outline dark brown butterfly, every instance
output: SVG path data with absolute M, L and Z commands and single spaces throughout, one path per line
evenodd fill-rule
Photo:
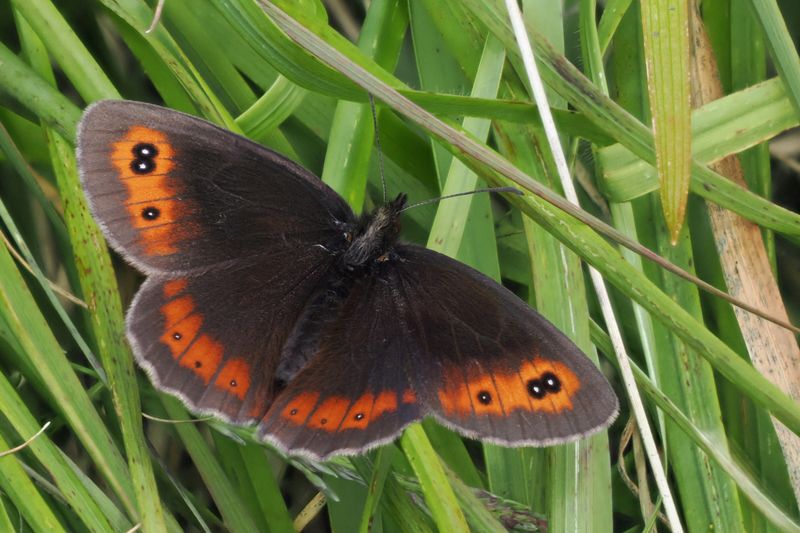
M 238 424 L 258 424 L 259 435 L 283 451 L 320 460 L 339 454 L 355 454 L 395 438 L 407 425 L 429 415 L 466 436 L 510 446 L 555 444 L 573 440 L 607 426 L 617 413 L 617 399 L 604 377 L 568 338 L 509 291 L 478 272 L 450 258 L 418 246 L 399 242 L 399 215 L 406 201 L 404 194 L 360 219 L 335 192 L 308 171 L 274 152 L 202 120 L 153 105 L 123 101 L 104 101 L 88 107 L 78 129 L 78 158 L 82 181 L 94 215 L 114 248 L 147 276 L 127 315 L 128 334 L 136 358 L 158 388 L 180 397 L 194 412 L 209 413 Z

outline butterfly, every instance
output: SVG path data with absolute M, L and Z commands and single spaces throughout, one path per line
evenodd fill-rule
M 258 436 L 286 453 L 321 461 L 336 455 L 357 454 L 395 439 L 406 426 L 429 416 L 465 436 L 507 446 L 550 445 L 574 440 L 609 425 L 618 412 L 617 397 L 601 372 L 563 333 L 505 288 L 467 265 L 428 249 L 399 241 L 400 215 L 408 200 L 403 194 L 359 218 L 338 194 L 300 165 L 256 143 L 198 118 L 154 105 L 128 101 L 102 101 L 87 107 L 78 128 L 77 155 L 82 185 L 93 214 L 113 248 L 147 276 L 126 314 L 127 335 L 135 356 L 156 387 L 180 398 L 193 412 L 214 415 L 230 423 L 257 425 Z

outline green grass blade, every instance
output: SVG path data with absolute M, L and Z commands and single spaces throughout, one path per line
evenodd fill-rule
M 425 501 L 437 526 L 440 531 L 457 532 L 468 531 L 466 520 L 451 487 L 439 458 L 430 443 L 421 425 L 412 423 L 404 432 L 400 442 L 404 452 L 416 475 L 419 480 Z
M 232 485 L 231 480 L 226 477 L 222 467 L 195 425 L 190 423 L 177 423 L 174 428 L 186 449 L 222 515 L 226 528 L 235 533 L 259 531 L 236 491 Z M 188 420 L 189 415 L 177 399 L 164 396 L 161 401 L 168 416 L 174 420 Z
M 66 531 L 22 467 L 17 457 L 7 455 L 0 459 L 0 488 L 6 497 L 12 502 L 26 522 L 35 530 L 59 532 Z M 16 531 L 15 527 L 10 525 L 10 519 L 0 497 L 0 530 L 7 531 Z M 8 441 L 0 434 L 0 453 L 6 452 L 10 447 Z M 0 384 L 0 390 L 5 388 Z
M 800 58 L 793 42 L 776 0 L 752 0 L 750 4 L 763 28 L 767 43 L 777 69 L 790 97 L 796 116 L 800 116 Z
M 689 41 L 689 8 L 686 2 L 673 3 L 668 0 L 645 0 L 641 3 L 642 29 L 647 70 L 648 89 L 656 154 L 656 166 L 658 170 L 663 210 L 673 243 L 677 241 L 685 216 L 690 177 L 691 153 Z
M 13 0 L 14 7 L 25 19 L 44 43 L 48 51 L 62 68 L 81 96 L 88 102 L 103 98 L 119 98 L 119 95 L 100 67 L 93 59 L 84 45 L 72 30 L 52 2 L 45 0 Z

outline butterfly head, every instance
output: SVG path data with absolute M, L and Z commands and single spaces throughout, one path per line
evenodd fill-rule
M 396 198 L 363 217 L 352 237 L 350 245 L 342 255 L 340 261 L 344 269 L 350 271 L 357 271 L 368 268 L 376 262 L 382 262 L 386 260 L 392 247 L 399 237 L 400 229 L 399 215 L 407 203 L 407 195 L 401 193 Z

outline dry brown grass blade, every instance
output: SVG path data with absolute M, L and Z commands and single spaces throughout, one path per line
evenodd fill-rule
M 708 209 L 724 276 L 729 292 L 734 298 L 752 303 L 772 316 L 788 320 L 787 312 L 772 271 L 759 227 L 735 214 L 709 202 Z M 800 350 L 793 333 L 734 306 L 734 311 L 753 365 L 764 375 L 796 401 L 800 402 Z M 716 60 L 711 44 L 694 5 L 692 20 L 692 105 L 696 108 L 723 96 Z M 781 445 L 796 499 L 800 502 L 800 439 L 773 418 L 777 435 Z M 746 187 L 740 162 L 737 156 L 730 156 L 712 165 L 713 170 Z

